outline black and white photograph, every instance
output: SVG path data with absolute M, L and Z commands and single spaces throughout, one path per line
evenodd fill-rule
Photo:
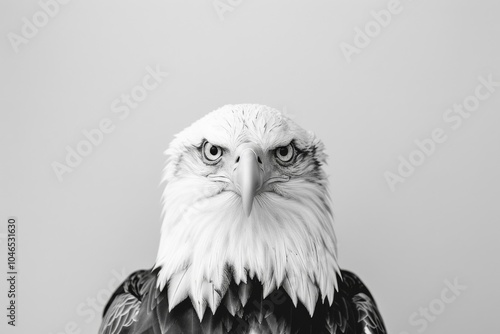
M 312 1 L 182 0 L 36 0 L 0 2 L 0 94 L 0 238 L 2 334 L 390 334 L 497 333 L 500 293 L 500 99 L 500 3 L 493 0 L 316 0 Z

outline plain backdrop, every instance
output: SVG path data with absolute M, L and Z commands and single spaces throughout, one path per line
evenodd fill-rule
M 165 159 L 163 152 L 175 134 L 211 110 L 230 103 L 262 103 L 287 112 L 303 127 L 314 132 L 324 141 L 330 161 L 326 169 L 330 177 L 341 266 L 357 273 L 373 292 L 390 333 L 497 333 L 499 307 L 500 141 L 500 86 L 455 130 L 442 119 L 448 109 L 474 95 L 480 76 L 500 82 L 500 3 L 493 0 L 400 0 L 400 11 L 378 32 L 372 12 L 386 9 L 391 1 L 194 1 L 75 0 L 52 7 L 52 16 L 45 21 L 39 1 L 0 1 L 0 109 L 0 233 L 6 234 L 7 216 L 16 216 L 19 221 L 18 327 L 10 328 L 2 305 L 2 333 L 96 333 L 104 303 L 126 273 L 154 265 L 160 230 L 160 178 Z M 414 141 L 429 138 L 435 128 L 441 128 L 448 137 L 392 192 L 383 174 L 397 173 L 400 156 L 406 159 L 418 148 Z M 109 119 L 114 127 L 71 172 L 64 173 L 60 182 L 53 168 L 54 161 L 64 165 L 68 147 L 75 150 L 85 132 L 97 128 L 103 119 Z M 121 94 L 138 93 L 149 68 L 169 73 L 128 115 L 113 112 L 112 104 L 123 107 Z M 341 50 L 342 43 L 353 45 L 357 32 L 368 24 L 374 37 L 348 61 Z M 11 33 L 21 36 L 26 20 L 42 26 L 14 50 Z M 466 287 L 452 302 L 445 303 L 441 296 L 447 280 Z M 0 246 L 0 267 L 5 268 L 6 248 L 4 237 Z M 7 304 L 5 279 L 1 279 L 0 305 Z M 228 6 L 221 17 L 213 5 Z M 431 306 L 427 320 L 419 314 Z

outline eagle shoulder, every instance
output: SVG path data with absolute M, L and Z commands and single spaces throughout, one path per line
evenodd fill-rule
M 356 274 L 346 270 L 341 270 L 341 278 L 338 291 L 335 296 L 334 301 L 330 309 L 333 311 L 327 319 L 327 325 L 333 329 L 330 333 L 337 333 L 337 330 L 341 333 L 359 333 L 382 334 L 387 333 L 386 329 L 376 303 L 372 295 L 366 286 Z
M 127 333 L 134 327 L 134 323 L 139 324 L 144 323 L 144 315 L 149 315 L 159 300 L 156 287 L 156 280 L 157 272 L 149 270 L 138 270 L 130 275 L 124 281 L 115 291 L 109 300 L 103 311 L 103 319 L 99 330 L 99 334 L 112 334 Z

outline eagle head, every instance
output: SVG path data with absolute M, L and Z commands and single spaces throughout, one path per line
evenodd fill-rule
M 323 145 L 312 133 L 304 130 L 288 117 L 276 110 L 262 105 L 244 104 L 240 105 L 227 105 L 210 113 L 176 135 L 166 152 L 168 158 L 163 177 L 165 185 L 162 199 L 163 219 L 160 243 L 155 267 L 160 269 L 157 282 L 160 289 L 167 288 L 170 309 L 189 297 L 201 320 L 207 305 L 215 313 L 231 282 L 245 284 L 248 278 L 257 280 L 262 284 L 264 297 L 282 286 L 295 304 L 300 301 L 312 315 L 318 298 L 332 303 L 339 272 L 336 257 L 336 243 L 326 176 L 322 168 L 326 158 Z

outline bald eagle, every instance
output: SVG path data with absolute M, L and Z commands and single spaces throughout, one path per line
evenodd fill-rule
M 322 168 L 326 158 L 322 142 L 279 111 L 264 105 L 226 105 L 208 114 L 177 135 L 166 151 L 168 158 L 163 177 L 164 184 L 161 237 L 154 267 L 132 273 L 114 293 L 105 308 L 99 334 L 135 333 L 167 334 L 174 333 L 387 333 L 372 295 L 356 275 L 339 268 L 327 178 Z

